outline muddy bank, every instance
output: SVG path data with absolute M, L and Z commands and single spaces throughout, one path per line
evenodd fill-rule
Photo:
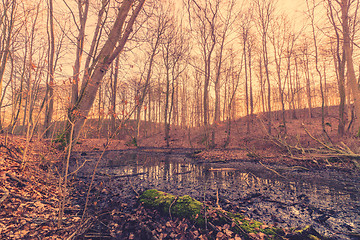
M 270 224 L 282 227 L 303 227 L 307 225 L 313 225 L 318 232 L 333 239 L 357 239 L 360 232 L 360 205 L 359 200 L 360 178 L 357 172 L 332 169 L 315 170 L 298 167 L 293 167 L 274 165 L 265 165 L 257 161 L 247 161 L 239 160 L 223 161 L 211 160 L 203 161 L 198 159 L 190 158 L 191 151 L 186 149 L 171 150 L 171 153 L 164 149 L 138 149 L 106 152 L 97 172 L 95 185 L 99 186 L 102 181 L 103 190 L 99 195 L 98 208 L 113 206 L 120 203 L 126 203 L 130 208 L 136 205 L 136 194 L 150 188 L 154 188 L 178 195 L 183 195 L 187 194 L 199 200 L 205 200 L 215 203 L 218 199 L 220 206 L 227 210 L 240 212 L 249 217 Z M 88 181 L 91 170 L 100 152 L 86 152 L 75 155 L 79 165 L 84 159 L 89 161 L 79 174 L 79 178 Z

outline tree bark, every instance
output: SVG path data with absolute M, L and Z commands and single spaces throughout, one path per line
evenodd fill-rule
M 123 49 L 127 41 L 132 30 L 132 27 L 145 1 L 146 0 L 140 0 L 136 8 L 127 22 L 125 29 L 123 27 L 135 0 L 126 0 L 123 1 L 113 26 L 109 34 L 108 38 L 100 52 L 94 63 L 94 69 L 92 74 L 86 82 L 81 90 L 79 98 L 75 107 L 71 110 L 70 117 L 70 121 L 74 123 L 74 139 L 78 138 L 82 127 L 94 102 L 96 94 L 102 80 L 110 65 Z M 70 131 L 69 127 L 67 131 Z
M 354 67 L 352 54 L 351 43 L 350 33 L 349 26 L 349 14 L 348 16 L 350 5 L 349 0 L 341 0 L 342 21 L 343 35 L 343 39 L 344 43 L 343 44 L 347 66 L 347 69 L 349 78 L 348 80 L 352 91 L 354 104 L 355 114 L 356 118 L 355 123 L 356 136 L 360 136 L 359 118 L 360 114 L 360 93 L 359 84 L 356 77 Z
M 116 104 L 117 90 L 118 76 L 119 60 L 119 56 L 115 59 L 114 70 L 113 78 L 111 84 L 111 107 L 110 111 L 111 115 L 111 130 L 112 134 L 114 134 L 116 130 Z
M 49 138 L 50 137 L 52 132 L 50 128 L 51 123 L 53 114 L 54 100 L 54 67 L 55 45 L 54 25 L 53 20 L 54 20 L 53 11 L 53 0 L 49 0 L 49 25 L 50 29 L 49 40 L 50 50 L 49 48 L 48 73 L 49 81 L 47 82 L 46 105 L 45 118 L 44 125 L 45 133 L 45 137 Z

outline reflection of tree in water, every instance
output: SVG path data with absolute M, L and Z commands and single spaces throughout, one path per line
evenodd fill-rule
M 355 203 L 359 201 L 359 196 L 354 192 L 349 192 L 340 190 L 333 186 L 329 186 L 318 184 L 311 184 L 305 180 L 297 182 L 280 179 L 269 179 L 258 177 L 259 173 L 243 172 L 239 170 L 233 171 L 211 171 L 211 164 L 195 164 L 190 161 L 184 161 L 184 157 L 177 157 L 169 154 L 153 153 L 132 153 L 128 154 L 114 155 L 118 158 L 109 162 L 111 167 L 107 170 L 109 174 L 120 175 L 146 173 L 146 174 L 137 176 L 137 180 L 145 182 L 140 186 L 147 186 L 156 187 L 162 190 L 183 191 L 187 190 L 186 194 L 199 194 L 193 197 L 203 197 L 204 192 L 214 193 L 219 192 L 220 197 L 232 200 L 237 200 L 246 199 L 252 196 L 260 197 L 262 201 L 271 201 L 281 203 L 286 205 L 303 204 L 310 204 L 314 207 L 324 209 L 345 208 L 351 203 Z
M 360 196 L 350 180 L 349 185 L 329 178 L 327 182 L 315 178 L 310 181 L 305 175 L 297 174 L 296 178 L 301 179 L 296 181 L 278 177 L 270 179 L 263 177 L 263 172 L 255 167 L 250 162 L 245 164 L 243 169 L 214 168 L 215 165 L 208 163 L 195 163 L 190 159 L 184 159 L 184 155 L 158 153 L 122 154 L 107 155 L 112 158 L 106 172 L 111 175 L 140 174 L 130 178 L 131 182 L 139 192 L 150 188 L 154 188 L 177 195 L 189 195 L 197 199 L 216 199 L 218 194 L 220 201 L 220 206 L 225 206 L 223 200 L 230 200 L 232 205 L 238 205 L 251 217 L 261 219 L 266 222 L 272 221 L 293 224 L 316 224 L 316 219 L 330 219 L 333 223 L 331 230 L 353 222 L 358 217 Z M 360 228 L 355 221 L 354 229 Z M 278 220 L 271 219 L 275 214 Z

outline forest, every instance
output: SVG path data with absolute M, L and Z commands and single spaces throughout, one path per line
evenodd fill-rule
M 0 13 L 0 239 L 258 239 L 360 239 L 360 0 L 68 0 L 1 0 Z

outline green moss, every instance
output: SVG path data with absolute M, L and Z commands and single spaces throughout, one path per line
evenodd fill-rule
M 310 238 L 308 239 L 313 240 L 319 240 L 321 239 L 311 234 L 307 236 Z
M 140 197 L 139 201 L 147 207 L 155 208 L 164 214 L 169 215 L 171 211 L 172 216 L 189 219 L 201 226 L 204 224 L 204 220 L 202 217 L 201 211 L 203 208 L 203 204 L 187 195 L 179 197 L 160 191 L 153 189 L 146 190 Z
M 308 226 L 305 227 L 300 229 L 296 230 L 293 231 L 292 237 L 289 238 L 291 239 L 296 239 L 313 240 L 317 240 L 326 239 L 318 233 L 314 228 L 308 225 Z
M 302 234 L 310 229 L 310 226 L 309 225 L 301 229 L 297 230 L 294 231 L 295 234 Z
M 60 147 L 63 149 L 65 149 L 65 148 L 68 143 L 68 141 L 67 136 L 65 131 L 57 135 L 53 141 L 55 143 L 60 143 Z
M 272 227 L 266 225 L 261 222 L 250 219 L 238 213 L 232 213 L 222 210 L 214 209 L 216 208 L 207 207 L 208 213 L 207 215 L 208 221 L 216 225 L 221 226 L 227 223 L 236 223 L 231 228 L 232 231 L 244 237 L 244 239 L 254 239 L 249 235 L 254 234 L 263 233 L 266 235 L 266 239 L 270 240 L 297 239 L 318 240 L 323 239 L 311 226 L 307 226 L 299 230 L 293 230 L 289 236 L 285 234 L 284 229 Z M 178 197 L 155 189 L 145 191 L 140 197 L 139 200 L 144 206 L 156 209 L 162 213 L 167 215 L 171 214 L 173 216 L 181 218 L 186 218 L 192 221 L 200 227 L 205 227 L 204 210 L 203 204 L 187 195 Z
M 128 141 L 124 144 L 127 146 L 133 146 L 137 147 L 138 146 L 137 142 L 137 138 L 133 137 L 134 138 L 130 138 L 132 139 Z
M 186 218 L 192 221 L 200 227 L 205 227 L 205 222 L 203 210 L 203 204 L 187 195 L 178 197 L 177 196 L 153 189 L 145 191 L 140 197 L 139 200 L 144 206 L 156 209 L 164 214 L 169 215 L 170 211 L 172 216 L 183 218 Z M 234 214 L 225 211 L 212 209 L 212 211 L 216 212 L 218 217 L 208 216 L 208 220 L 212 222 L 216 225 L 222 225 L 229 222 L 229 220 L 237 223 L 231 230 L 242 235 L 245 234 L 262 232 L 268 236 L 268 239 L 283 239 L 277 236 L 284 235 L 284 233 L 281 229 L 275 228 L 268 228 L 262 229 L 263 223 L 258 221 L 251 220 L 238 213 Z

